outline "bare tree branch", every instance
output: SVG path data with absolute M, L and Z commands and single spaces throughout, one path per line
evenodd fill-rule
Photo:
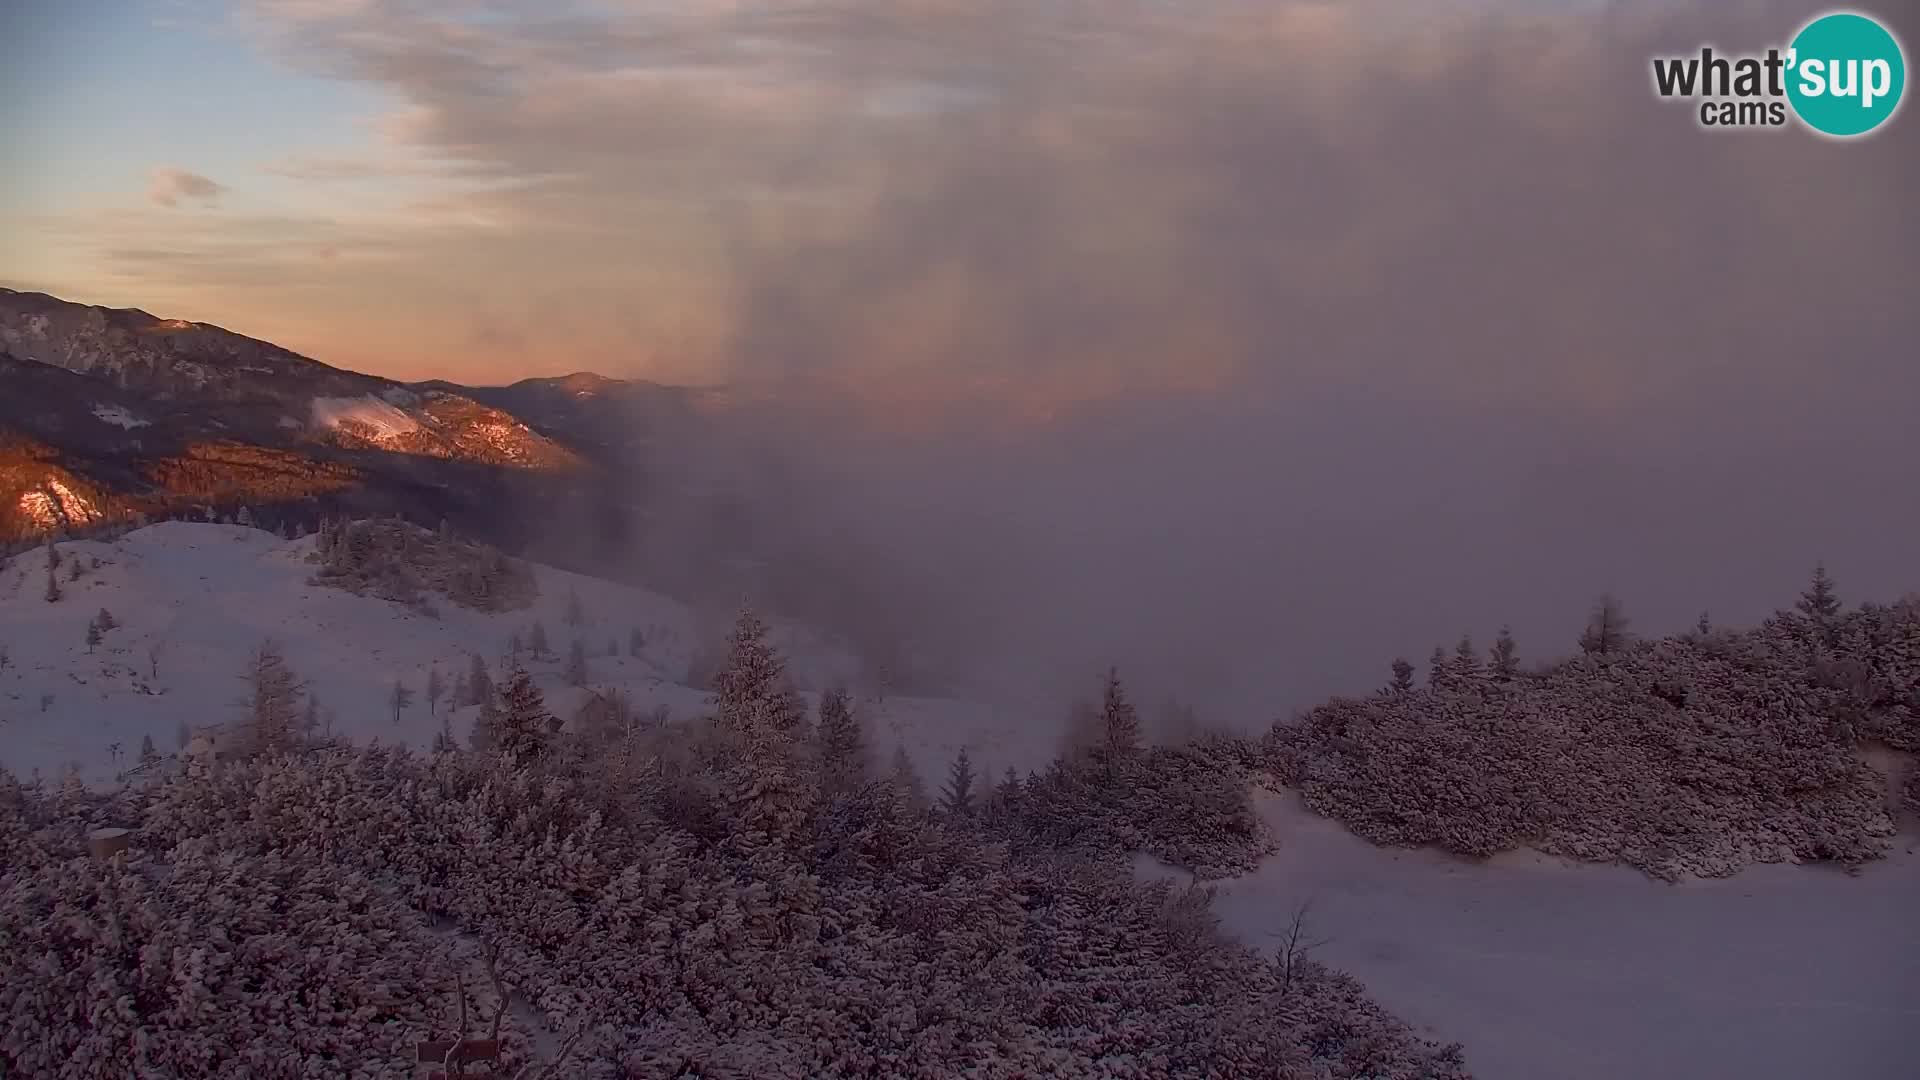
M 1301 901 L 1294 909 L 1287 928 L 1282 935 L 1281 945 L 1275 959 L 1282 983 L 1281 992 L 1284 997 L 1291 992 L 1295 978 L 1313 951 L 1331 939 L 1310 937 L 1307 928 L 1312 899 Z

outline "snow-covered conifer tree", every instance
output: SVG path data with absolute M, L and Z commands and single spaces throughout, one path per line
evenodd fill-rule
M 1815 566 L 1808 588 L 1803 591 L 1795 606 L 1802 614 L 1819 623 L 1829 622 L 1840 613 L 1842 607 L 1834 582 L 1822 563 Z
M 545 659 L 549 654 L 549 642 L 547 632 L 542 621 L 536 620 L 529 631 L 528 646 L 535 659 Z
M 1403 694 L 1411 691 L 1414 686 L 1414 666 L 1403 657 L 1395 659 L 1392 664 L 1392 677 L 1386 691 L 1391 694 Z
M 1464 681 L 1478 679 L 1481 671 L 1479 657 L 1469 635 L 1464 633 L 1457 643 L 1452 669 L 1455 676 Z
M 849 790 L 864 780 L 869 767 L 864 736 L 859 721 L 850 707 L 848 691 L 843 687 L 834 685 L 823 692 L 819 698 L 816 735 L 823 787 L 830 792 Z
M 243 677 L 249 691 L 242 704 L 245 710 L 243 747 L 247 753 L 280 752 L 293 748 L 296 726 L 296 700 L 300 687 L 275 640 L 268 637 L 252 654 Z
M 94 622 L 102 632 L 114 630 L 120 625 L 108 609 L 103 606 L 95 617 Z
M 577 638 L 571 642 L 565 675 L 568 684 L 575 687 L 585 687 L 590 677 L 584 644 Z
M 565 620 L 568 626 L 577 629 L 585 624 L 586 619 L 583 607 L 575 589 L 569 588 L 565 614 Z
M 727 659 L 715 676 L 712 700 L 720 727 L 732 733 L 746 734 L 758 727 L 780 727 L 780 715 L 790 705 L 784 694 L 784 664 L 768 640 L 768 627 L 751 609 L 742 608 L 730 636 Z
M 1438 689 L 1449 683 L 1451 674 L 1445 649 L 1437 644 L 1429 658 L 1429 673 L 1427 683 L 1429 689 Z
M 1103 747 L 1111 757 L 1117 757 L 1130 754 L 1139 749 L 1141 731 L 1137 711 L 1127 696 L 1118 675 L 1117 668 L 1110 668 L 1105 685 L 1101 718 Z
M 526 762 L 544 757 L 548 749 L 554 718 L 546 708 L 543 696 L 525 669 L 515 665 L 501 691 L 496 742 L 496 748 L 512 762 Z
M 1590 615 L 1588 623 L 1579 640 L 1579 645 L 1584 652 L 1604 656 L 1624 650 L 1628 641 L 1628 621 L 1619 602 L 1611 593 L 1603 594 Z
M 468 705 L 485 704 L 491 702 L 494 696 L 494 688 L 486 663 L 479 654 L 471 654 L 471 660 L 464 700 Z
M 949 816 L 960 817 L 972 816 L 975 805 L 975 777 L 967 749 L 963 744 L 950 767 L 949 777 L 941 792 L 940 805 L 943 812 Z
M 1500 630 L 1490 654 L 1493 677 L 1500 682 L 1510 682 L 1518 675 L 1519 669 L 1517 646 L 1509 627 L 1503 626 Z
M 483 753 L 494 750 L 499 744 L 501 714 L 497 702 L 490 694 L 487 699 L 480 702 L 478 711 L 471 727 L 469 738 L 469 747 L 474 751 Z
M 458 745 L 451 730 L 451 713 L 442 716 L 442 725 L 440 731 L 436 733 L 432 746 L 433 752 L 437 754 L 457 751 Z
M 896 747 L 889 771 L 889 777 L 896 795 L 905 809 L 918 813 L 924 812 L 930 805 L 923 783 L 903 745 Z
M 402 680 L 396 679 L 392 686 L 388 698 L 392 713 L 392 722 L 397 725 L 404 710 L 410 707 L 413 699 L 413 692 Z
M 96 622 L 90 622 L 86 628 L 85 641 L 87 645 L 89 654 L 93 653 L 95 648 L 102 640 L 100 628 Z
M 431 666 L 425 684 L 425 697 L 429 704 L 430 715 L 437 715 L 437 705 L 446 689 L 436 665 Z

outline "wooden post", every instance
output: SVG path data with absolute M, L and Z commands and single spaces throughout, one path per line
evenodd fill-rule
M 117 854 L 127 851 L 130 845 L 131 829 L 113 827 L 93 830 L 87 836 L 90 855 L 97 860 L 106 860 Z

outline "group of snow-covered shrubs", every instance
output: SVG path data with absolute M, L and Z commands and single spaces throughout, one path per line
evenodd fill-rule
M 441 593 L 460 606 L 487 612 L 507 611 L 527 607 L 538 595 L 537 585 L 530 567 L 490 546 L 459 539 L 444 525 L 434 532 L 397 519 L 322 519 L 311 559 L 318 564 L 314 583 L 415 606 L 427 605 L 427 593 Z
M 350 747 L 275 725 L 243 755 L 200 758 L 112 794 L 0 781 L 0 1074 L 54 1077 L 377 1077 L 409 1075 L 418 1042 L 457 1038 L 499 1014 L 500 1076 L 533 1062 L 559 1077 L 1230 1077 L 1464 1079 L 1459 1049 L 1421 1041 L 1338 972 L 1262 956 L 1223 937 L 1208 910 L 1206 889 L 1137 884 L 1123 855 L 1141 843 L 1176 858 L 1231 867 L 1261 843 L 1240 790 L 1221 788 L 1220 754 L 1145 750 L 1117 682 L 1109 687 L 1104 738 L 1040 776 L 976 786 L 961 768 L 931 797 L 903 761 L 876 768 L 846 697 L 827 692 L 813 711 L 800 707 L 757 620 L 742 618 L 708 716 L 674 722 L 606 698 L 572 724 L 557 727 L 519 677 L 486 709 L 477 749 Z M 90 859 L 87 832 L 108 825 L 133 830 L 128 853 Z
M 1896 751 L 1920 752 L 1920 597 L 1843 612 L 1823 572 L 1795 610 L 1778 613 L 1751 631 L 1722 631 L 1702 622 L 1685 636 L 1633 642 L 1611 601 L 1597 610 L 1579 656 L 1532 671 L 1519 671 L 1509 642 L 1489 666 L 1466 648 L 1451 658 L 1437 652 L 1426 687 L 1412 687 L 1409 664 L 1397 663 L 1395 683 L 1369 699 L 1334 699 L 1296 720 L 1276 724 L 1266 746 L 1281 780 L 1300 789 L 1308 806 L 1382 845 L 1431 845 L 1477 856 L 1522 846 L 1586 860 L 1626 862 L 1663 878 L 1726 875 L 1754 862 L 1826 860 L 1855 865 L 1887 851 L 1901 809 L 1860 749 L 1875 742 Z M 1909 769 L 1904 796 L 1911 809 L 1920 809 L 1920 770 Z

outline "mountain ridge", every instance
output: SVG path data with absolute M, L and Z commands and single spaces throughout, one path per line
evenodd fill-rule
M 220 506 L 300 503 L 284 512 L 309 519 L 319 511 L 316 501 L 341 500 L 364 512 L 483 515 L 502 485 L 523 488 L 510 474 L 580 475 L 592 464 L 574 446 L 558 424 L 541 429 L 456 383 L 412 384 L 338 367 L 210 323 L 159 317 L 143 309 L 87 305 L 42 293 L 0 289 L 0 541 Z M 317 475 L 345 469 L 347 483 L 287 484 L 287 474 L 305 469 Z M 257 467 L 235 468 L 236 453 L 277 461 L 270 484 Z M 181 461 L 199 462 L 191 471 L 220 473 L 200 484 L 177 484 Z M 594 375 L 595 386 L 620 382 Z

